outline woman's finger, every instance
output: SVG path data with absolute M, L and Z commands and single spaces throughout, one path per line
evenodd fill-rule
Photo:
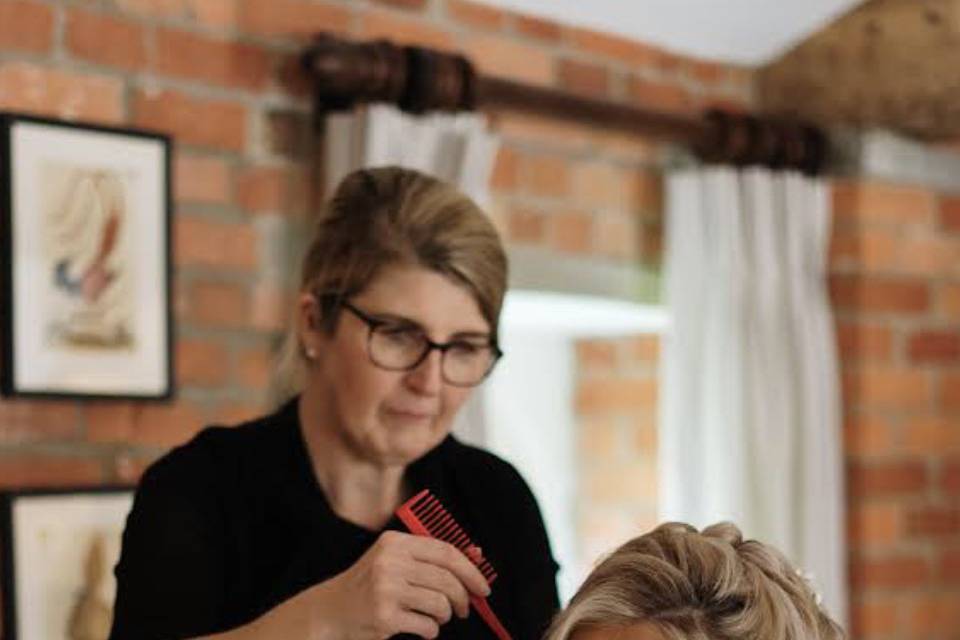
M 444 593 L 425 588 L 412 585 L 408 585 L 404 590 L 400 598 L 400 604 L 403 609 L 429 616 L 439 625 L 445 624 L 451 619 L 453 612 L 450 601 Z
M 439 635 L 439 625 L 432 617 L 413 611 L 403 611 L 397 614 L 397 632 L 411 634 L 424 638 L 433 639 Z
M 410 585 L 429 589 L 443 593 L 449 601 L 456 614 L 461 617 L 466 617 L 469 613 L 469 595 L 463 584 L 447 569 L 425 562 L 415 561 L 405 578 Z
M 410 536 L 408 549 L 416 560 L 436 565 L 449 571 L 472 593 L 483 596 L 489 595 L 490 591 L 489 585 L 477 567 L 461 552 L 450 544 L 436 539 L 419 536 Z

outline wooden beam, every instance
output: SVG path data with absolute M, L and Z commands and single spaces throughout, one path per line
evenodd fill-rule
M 500 106 L 631 131 L 641 136 L 688 145 L 704 160 L 738 165 L 762 165 L 774 168 L 793 168 L 814 174 L 822 168 L 827 152 L 826 138 L 819 129 L 796 122 L 712 110 L 698 118 L 646 110 L 619 103 L 588 98 L 556 90 L 476 73 L 471 62 L 461 55 L 419 47 L 399 46 L 387 41 L 353 42 L 322 33 L 303 55 L 303 63 L 313 79 L 318 114 L 371 102 L 386 102 L 411 112 L 475 110 L 482 105 Z

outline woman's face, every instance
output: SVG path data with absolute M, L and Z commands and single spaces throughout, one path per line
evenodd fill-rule
M 304 336 L 305 346 L 314 348 L 317 354 L 308 374 L 307 391 L 320 399 L 330 422 L 349 449 L 360 458 L 381 465 L 405 465 L 417 459 L 439 443 L 450 431 L 455 416 L 472 389 L 446 384 L 441 377 L 441 352 L 435 349 L 414 369 L 407 371 L 384 370 L 373 364 L 367 352 L 368 326 L 354 313 L 341 308 L 334 335 L 329 336 L 319 330 L 307 330 Z M 470 291 L 441 274 L 418 266 L 395 266 L 387 268 L 362 292 L 348 300 L 356 309 L 374 318 L 415 325 L 432 341 L 442 343 L 459 337 L 476 343 L 490 338 L 490 329 Z

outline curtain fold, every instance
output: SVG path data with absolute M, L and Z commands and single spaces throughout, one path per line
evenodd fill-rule
M 485 118 L 478 114 L 436 114 L 418 116 L 407 114 L 392 106 L 377 104 L 357 108 L 350 112 L 334 113 L 327 116 L 325 135 L 325 178 L 326 193 L 330 193 L 348 172 L 365 167 L 396 165 L 418 170 L 455 185 L 482 206 L 489 205 L 489 183 L 499 145 L 497 137 L 488 131 Z
M 672 323 L 665 340 L 661 394 L 660 502 L 662 518 L 704 526 L 720 520 L 734 520 L 746 534 L 777 546 L 810 576 L 832 614 L 844 622 L 847 617 L 845 537 L 840 398 L 833 324 L 826 286 L 826 264 L 830 227 L 828 192 L 823 182 L 796 174 L 756 169 L 741 171 L 724 167 L 677 172 L 668 177 L 664 293 Z

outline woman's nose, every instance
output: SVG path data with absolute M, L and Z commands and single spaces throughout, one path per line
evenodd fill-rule
M 424 360 L 408 373 L 406 377 L 407 382 L 413 389 L 422 394 L 433 395 L 439 393 L 443 385 L 442 374 L 442 359 L 443 353 L 437 349 L 432 349 L 427 355 Z

